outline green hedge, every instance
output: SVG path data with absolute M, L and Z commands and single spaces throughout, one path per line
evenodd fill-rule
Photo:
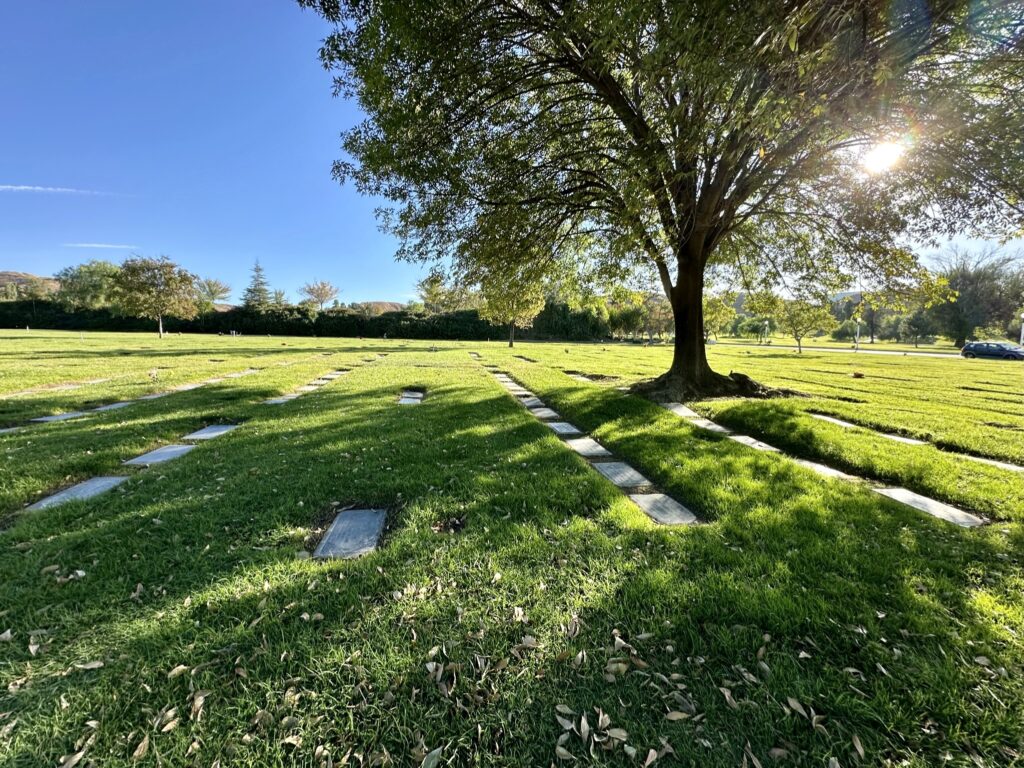
M 204 315 L 194 320 L 165 319 L 165 327 L 169 332 L 266 334 L 304 336 L 474 340 L 505 339 L 506 329 L 483 320 L 475 309 L 432 315 L 400 311 L 368 317 L 346 309 L 329 310 L 321 312 L 305 307 L 287 307 L 259 312 L 238 308 Z M 41 300 L 0 302 L 0 328 L 36 328 L 64 330 L 154 331 L 156 323 L 140 318 L 119 316 L 107 309 L 68 311 L 56 302 Z M 522 338 L 584 340 L 604 338 L 609 335 L 607 323 L 592 313 L 572 310 L 562 303 L 546 306 L 535 322 L 533 328 L 516 335 Z

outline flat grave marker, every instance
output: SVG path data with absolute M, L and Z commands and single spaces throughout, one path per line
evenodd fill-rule
M 913 445 L 917 446 L 922 445 L 927 445 L 926 441 L 913 438 L 905 437 L 901 435 L 889 433 L 881 433 L 881 436 L 894 441 L 909 445 Z
M 586 458 L 603 458 L 612 457 L 611 453 L 592 438 L 585 436 L 584 437 L 572 438 L 566 440 L 566 445 L 579 455 Z
M 546 407 L 544 402 L 535 396 L 531 395 L 522 398 L 521 403 L 528 408 L 542 408 Z
M 982 463 L 1012 472 L 1024 472 L 1024 467 L 1009 463 L 982 457 L 966 454 L 953 454 L 959 457 L 972 461 Z
M 697 517 L 687 508 L 667 495 L 660 493 L 650 493 L 646 494 L 630 494 L 629 498 L 649 516 L 658 523 L 666 525 L 688 525 L 697 523 Z
M 92 409 L 95 412 L 104 412 L 116 410 L 132 405 L 134 401 L 121 401 L 102 406 Z
M 749 436 L 743 435 L 728 435 L 728 439 L 732 440 L 752 448 L 756 450 L 770 452 L 779 452 L 779 449 Z
M 594 463 L 592 466 L 615 485 L 621 488 L 630 488 L 650 485 L 650 481 L 627 463 L 619 461 Z
M 700 414 L 680 403 L 674 402 L 659 403 L 664 408 L 682 418 L 691 419 L 701 418 Z
M 220 424 L 216 425 L 210 425 L 185 436 L 183 440 L 206 440 L 215 438 L 228 433 L 238 428 L 241 425 L 233 424 Z
M 701 418 L 688 419 L 690 423 L 700 428 L 721 434 L 727 435 L 732 434 L 732 430 L 707 419 L 701 417 Z
M 537 418 L 541 420 L 560 420 L 561 418 L 557 412 L 547 407 L 542 407 L 536 408 L 529 409 L 529 412 Z
M 175 459 L 188 453 L 193 450 L 196 446 L 192 445 L 174 444 L 161 447 L 129 460 L 122 462 L 126 465 L 135 466 L 147 466 L 153 464 L 161 463 Z
M 816 419 L 823 421 L 845 428 L 857 428 L 856 424 L 833 417 L 822 414 L 811 413 L 809 415 Z
M 933 516 L 952 523 L 962 527 L 974 527 L 983 524 L 983 520 L 974 515 L 947 504 L 920 495 L 904 488 L 875 488 L 875 492 Z
M 40 510 L 68 502 L 88 499 L 101 494 L 119 485 L 129 478 L 125 476 L 101 476 L 86 480 L 43 499 L 28 507 L 28 510 Z
M 583 434 L 580 430 L 570 423 L 562 421 L 548 421 L 544 423 L 558 435 L 563 436 L 574 436 Z
M 339 512 L 314 552 L 314 558 L 322 559 L 331 558 L 351 559 L 375 550 L 386 519 L 386 510 L 378 509 L 358 509 Z
M 820 463 L 801 459 L 793 459 L 796 463 L 824 477 L 844 480 L 849 481 L 857 481 L 859 478 L 828 466 Z
M 86 415 L 86 412 L 75 411 L 29 419 L 31 422 L 44 423 L 58 422 L 81 417 Z

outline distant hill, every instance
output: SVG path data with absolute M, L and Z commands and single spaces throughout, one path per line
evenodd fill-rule
M 59 287 L 59 281 L 49 277 L 43 277 L 27 273 L 11 271 L 0 271 L 0 289 L 10 283 L 19 285 L 23 285 L 35 280 L 39 280 L 43 282 L 49 290 L 56 291 Z

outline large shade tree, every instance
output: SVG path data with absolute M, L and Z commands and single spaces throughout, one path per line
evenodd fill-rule
M 170 316 L 192 320 L 198 313 L 198 309 L 195 285 L 196 277 L 164 256 L 153 258 L 134 256 L 125 260 L 114 280 L 112 299 L 121 312 L 131 316 L 146 318 L 156 321 L 160 338 L 164 337 L 164 318 Z
M 400 258 L 451 261 L 458 267 L 506 261 L 564 261 L 604 274 L 645 265 L 656 272 L 674 314 L 675 352 L 670 370 L 650 387 L 678 396 L 758 390 L 748 378 L 713 373 L 705 357 L 702 303 L 706 269 L 717 261 L 751 261 L 760 269 L 809 275 L 852 275 L 879 288 L 918 269 L 912 253 L 897 247 L 900 235 L 960 231 L 966 222 L 988 231 L 1016 226 L 1021 111 L 1012 109 L 1021 72 L 1017 44 L 1021 4 L 991 0 L 921 0 L 909 4 L 877 0 L 489 0 L 298 0 L 338 25 L 321 49 L 323 63 L 337 72 L 336 91 L 357 97 L 368 118 L 344 136 L 348 158 L 335 164 L 335 175 L 391 202 L 383 223 L 401 239 Z M 870 155 L 874 172 L 895 164 L 892 174 L 861 171 L 860 155 L 873 144 L 884 150 Z

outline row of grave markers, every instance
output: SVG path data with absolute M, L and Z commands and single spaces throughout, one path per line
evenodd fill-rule
M 314 558 L 353 558 L 374 550 L 382 533 L 386 517 L 386 510 L 374 509 L 346 510 L 339 513 L 314 552 Z M 220 437 L 238 428 L 239 424 L 220 424 L 205 427 L 185 436 L 182 440 L 190 442 L 163 446 L 123 462 L 125 466 L 147 466 L 173 460 L 187 454 L 196 447 L 195 443 Z M 41 510 L 71 501 L 90 499 L 115 488 L 129 479 L 128 475 L 93 477 L 29 505 L 28 510 Z M 263 402 L 272 404 L 282 404 L 316 390 L 345 374 L 347 370 L 340 369 L 328 373 L 297 389 L 295 393 Z M 406 390 L 399 401 L 421 402 L 424 395 L 422 391 Z
M 307 393 L 312 392 L 346 374 L 349 369 L 337 369 L 321 376 L 307 384 L 299 387 L 291 393 L 274 397 L 263 401 L 263 404 L 270 405 L 282 405 L 298 398 Z
M 120 401 L 84 410 L 72 411 L 29 419 L 29 423 L 50 423 L 61 422 L 88 416 L 93 414 L 107 412 L 122 409 L 142 401 L 154 400 L 178 392 L 194 390 L 204 386 L 220 383 L 228 379 L 236 379 L 256 373 L 261 369 L 252 368 L 242 371 L 198 382 L 180 385 L 166 391 L 148 394 L 132 400 Z M 18 431 L 22 428 L 16 426 L 0 429 L 0 434 L 6 434 Z
M 125 466 L 146 466 L 165 462 L 184 456 L 196 447 L 195 443 L 212 439 L 226 434 L 241 426 L 236 424 L 220 424 L 207 426 L 184 437 L 185 443 L 165 445 L 123 462 Z M 49 496 L 29 506 L 26 510 L 39 510 L 71 501 L 90 499 L 116 487 L 128 479 L 127 475 L 93 477 Z M 183 391 L 221 382 L 228 378 L 238 378 L 257 372 L 258 369 L 249 369 L 237 373 L 175 388 L 169 392 L 159 393 L 143 396 L 140 400 L 155 399 L 175 391 Z M 338 369 L 322 376 L 310 384 L 299 388 L 299 393 L 265 401 L 269 403 L 287 402 L 305 392 L 312 391 L 344 374 L 345 370 Z M 127 401 L 106 406 L 94 410 L 111 410 L 129 405 L 135 401 Z
M 963 527 L 975 527 L 985 522 L 982 518 L 953 506 L 922 495 L 905 488 L 893 487 L 872 487 L 873 491 L 922 512 Z M 683 404 L 675 402 L 660 403 L 663 407 L 697 427 L 718 434 L 757 450 L 780 453 L 779 449 L 749 436 L 736 434 L 728 428 L 703 417 Z M 790 457 L 796 463 L 825 477 L 855 482 L 866 482 L 864 478 L 851 475 L 821 463 Z M 965 454 L 956 454 L 967 459 L 988 464 L 1011 471 L 1024 472 L 1024 467 Z M 856 424 L 823 414 L 809 413 L 814 418 L 845 428 L 864 428 Z M 891 433 L 878 433 L 882 437 L 908 445 L 927 445 L 926 441 Z M 576 380 L 586 383 L 594 383 L 593 379 L 581 374 L 567 374 Z
M 927 441 L 915 438 L 908 437 L 894 433 L 881 432 L 862 425 L 853 423 L 828 415 L 807 411 L 809 416 L 848 429 L 861 429 L 893 441 L 913 446 L 930 445 Z M 985 464 L 1009 471 L 1024 473 L 1024 466 L 1019 465 L 964 453 L 954 453 L 959 458 Z M 689 412 L 689 415 L 678 414 L 693 421 L 704 428 L 713 431 L 723 432 L 723 428 L 706 419 L 702 419 L 700 415 L 678 404 L 670 404 Z M 584 374 L 567 372 L 570 378 L 585 383 L 598 383 L 596 379 Z M 853 478 L 835 470 L 831 470 L 831 476 Z M 615 388 L 622 391 L 628 391 L 628 387 L 620 386 Z M 723 433 L 730 432 L 726 429 Z
M 962 458 L 972 461 L 985 464 L 1009 471 L 1024 473 L 1024 467 L 1010 463 L 963 453 L 954 453 L 958 458 Z M 868 428 L 838 418 L 823 414 L 809 412 L 808 415 L 814 418 L 846 429 L 862 429 L 874 432 Z M 929 445 L 926 441 L 902 436 L 898 434 L 875 432 L 888 439 L 910 445 Z
M 189 444 L 175 444 L 163 446 L 121 463 L 126 466 L 141 466 L 146 467 L 178 458 L 188 453 L 196 447 L 195 442 L 209 440 L 228 433 L 238 428 L 237 424 L 210 425 L 185 436 L 182 440 L 193 441 Z M 114 488 L 129 479 L 128 475 L 93 477 L 45 498 L 29 506 L 27 510 L 41 510 L 71 501 L 90 499 Z
M 598 472 L 626 494 L 628 498 L 657 523 L 668 525 L 687 525 L 697 523 L 697 518 L 690 510 L 668 495 L 658 491 L 649 480 L 629 464 L 616 459 L 611 452 L 569 422 L 564 421 L 558 413 L 544 404 L 534 393 L 514 381 L 508 374 L 491 371 L 500 384 L 512 395 L 535 417 L 547 426 L 564 441 L 566 445 L 584 459 Z
M 963 527 L 974 527 L 985 523 L 982 518 L 947 504 L 916 493 L 904 488 L 882 487 L 872 487 L 873 491 L 929 515 Z M 757 450 L 780 453 L 779 449 L 749 436 L 735 434 L 730 429 L 702 417 L 697 413 L 683 404 L 671 402 L 661 404 L 664 408 L 699 428 L 720 434 L 735 441 Z M 799 459 L 792 459 L 798 464 L 826 477 L 864 483 L 864 479 L 840 471 L 820 463 Z M 851 427 L 856 426 L 845 421 Z

